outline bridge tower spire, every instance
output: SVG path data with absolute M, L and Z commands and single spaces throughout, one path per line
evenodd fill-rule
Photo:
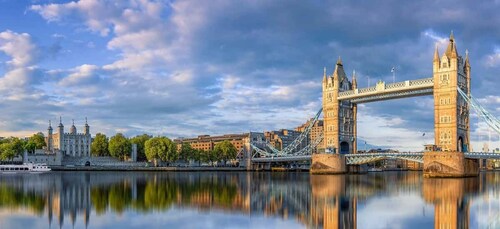
M 470 148 L 469 129 L 469 107 L 464 99 L 458 94 L 457 87 L 459 87 L 464 91 L 469 91 L 470 85 L 470 76 L 467 61 L 464 63 L 462 57 L 458 55 L 453 32 L 450 35 L 449 42 L 446 51 L 441 58 L 441 60 L 436 60 L 437 48 L 434 54 L 433 68 L 434 90 L 433 88 L 434 98 L 435 143 L 442 151 L 465 152 Z
M 336 63 L 332 77 L 327 79 L 327 84 L 323 83 L 323 102 L 324 124 L 324 146 L 327 151 L 333 153 L 333 152 L 346 154 L 355 152 L 356 148 L 355 145 L 356 141 L 355 131 L 356 115 L 355 108 L 350 101 L 339 101 L 338 96 L 339 92 L 351 90 L 353 89 L 353 83 L 350 82 L 346 75 L 341 58 L 339 57 Z

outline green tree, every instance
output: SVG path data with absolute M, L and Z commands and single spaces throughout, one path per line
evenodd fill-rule
M 177 151 L 175 143 L 166 137 L 153 137 L 145 142 L 145 152 L 146 156 L 149 161 L 154 161 L 156 165 L 158 160 L 170 162 L 177 160 Z
M 93 140 L 91 144 L 91 152 L 93 156 L 109 156 L 109 148 L 108 150 L 109 144 L 108 139 L 106 135 L 101 133 L 97 133 Z
M 25 144 L 24 147 L 29 153 L 35 153 L 33 152 L 37 149 L 41 149 L 46 146 L 45 138 L 43 134 L 44 133 L 38 132 L 40 133 L 33 134 Z
M 188 143 L 182 143 L 179 152 L 179 159 L 183 160 L 187 160 L 191 159 L 192 155 L 195 153 L 195 149 L 193 149 L 191 145 Z
M 3 160 L 10 160 L 16 156 L 22 154 L 24 150 L 24 145 L 23 141 L 18 138 L 12 137 L 5 140 L 0 143 L 0 159 Z
M 237 150 L 235 146 L 229 141 L 227 140 L 223 140 L 225 141 L 220 142 L 215 145 L 214 150 L 216 155 L 215 156 L 217 160 L 223 160 L 225 165 L 227 161 L 233 159 L 235 159 L 237 155 Z
M 108 149 L 111 156 L 122 159 L 122 160 L 126 158 L 131 152 L 131 144 L 130 140 L 126 138 L 123 134 L 119 133 L 118 133 L 110 139 Z
M 214 150 L 203 151 L 205 150 L 201 151 L 200 156 L 201 161 L 209 163 L 213 166 L 214 164 L 214 162 L 218 161 L 218 157 L 216 151 Z
M 197 161 L 199 166 L 201 166 L 203 150 L 199 149 L 193 149 L 193 152 L 189 155 L 188 156 L 188 160 L 192 160 Z
M 145 142 L 151 138 L 152 138 L 152 136 L 145 134 L 141 134 L 143 135 L 138 135 L 132 138 L 131 141 L 132 144 L 136 144 L 137 146 L 137 157 L 138 161 L 143 161 L 147 159 L 145 152 Z

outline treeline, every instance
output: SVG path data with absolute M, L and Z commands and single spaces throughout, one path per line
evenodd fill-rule
M 28 139 L 22 139 L 14 137 L 5 138 L 0 140 L 0 160 L 4 161 L 7 160 L 11 160 L 15 157 L 22 154 L 26 149 L 30 153 L 34 153 L 35 149 L 41 149 L 46 146 L 45 139 L 43 133 L 37 133 L 32 136 Z
M 144 134 L 130 138 L 126 138 L 123 134 L 119 133 L 109 138 L 105 134 L 97 133 L 93 141 L 91 147 L 92 156 L 109 156 L 125 160 L 130 157 L 132 150 L 132 144 L 137 144 L 137 160 L 154 162 L 156 165 L 160 162 L 165 162 L 169 163 L 179 161 L 197 161 L 199 164 L 206 163 L 214 164 L 214 162 L 224 162 L 225 165 L 227 161 L 237 158 L 237 148 L 229 141 L 225 141 L 217 143 L 213 150 L 206 151 L 192 148 L 189 143 L 183 143 L 179 146 L 173 141 L 167 137 L 160 136 L 156 137 Z

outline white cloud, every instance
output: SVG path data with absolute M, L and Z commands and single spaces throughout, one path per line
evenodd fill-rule
M 0 51 L 6 54 L 11 57 L 11 60 L 7 62 L 12 68 L 26 67 L 34 64 L 36 60 L 37 55 L 37 51 L 36 46 L 32 43 L 30 34 L 24 33 L 16 33 L 8 30 L 0 33 Z
M 488 67 L 495 67 L 500 66 L 500 48 L 496 48 L 493 53 L 486 56 L 485 66 L 486 65 Z

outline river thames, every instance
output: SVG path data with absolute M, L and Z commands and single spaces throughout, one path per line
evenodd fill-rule
M 311 175 L 305 173 L 207 172 L 175 172 L 169 173 L 139 172 L 53 172 L 39 175 L 0 175 L 0 228 L 7 228 L 149 228 L 368 228 L 500 228 L 500 172 L 486 172 L 475 178 L 455 179 L 423 179 L 421 172 L 389 172 L 358 175 Z

